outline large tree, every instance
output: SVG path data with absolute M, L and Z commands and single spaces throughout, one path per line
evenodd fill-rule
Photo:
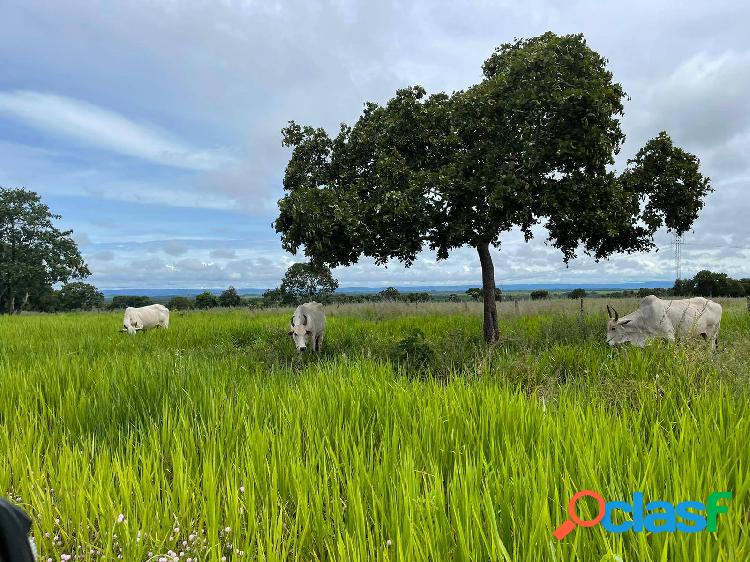
M 682 234 L 692 225 L 711 186 L 700 174 L 697 158 L 673 146 L 665 132 L 648 143 L 619 175 L 611 170 L 624 138 L 620 125 L 625 93 L 606 68 L 606 60 L 588 47 L 582 35 L 545 35 L 502 45 L 483 63 L 484 80 L 462 92 L 428 95 L 421 85 L 399 90 L 384 107 L 370 102 L 354 126 L 343 125 L 333 139 L 322 129 L 290 123 L 283 131 L 283 143 L 293 149 L 284 178 L 285 195 L 279 202 L 279 215 L 275 223 L 285 249 L 295 254 L 302 246 L 308 257 L 333 266 L 354 264 L 364 254 L 382 265 L 395 258 L 409 267 L 425 247 L 436 251 L 438 259 L 446 259 L 451 250 L 467 245 L 476 249 L 481 267 L 485 338 L 489 343 L 498 339 L 494 271 L 490 248 L 500 248 L 502 234 L 518 227 L 529 241 L 535 224 L 546 226 L 549 244 L 559 249 L 566 264 L 580 249 L 599 260 L 618 252 L 651 250 L 655 231 L 662 227 Z
M 11 314 L 25 305 L 31 293 L 42 291 L 53 284 L 86 277 L 90 273 L 72 237 L 72 230 L 59 230 L 54 223 L 60 216 L 52 213 L 36 193 L 23 189 L 0 188 L 0 297 L 7 312 Z
M 298 302 L 306 300 L 312 300 L 327 301 L 338 287 L 338 282 L 333 276 L 329 268 L 324 263 L 295 263 L 288 268 L 281 282 L 280 292 L 293 302 Z

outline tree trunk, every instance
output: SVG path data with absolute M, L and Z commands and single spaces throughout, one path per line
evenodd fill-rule
M 497 311 L 495 297 L 495 291 L 494 268 L 489 248 L 489 243 L 484 243 L 477 246 L 482 272 L 482 283 L 484 307 L 484 317 L 483 328 L 484 338 L 487 343 L 492 343 L 497 341 L 499 337 L 497 318 Z
M 12 290 L 10 291 L 8 302 L 8 314 L 13 314 L 14 312 L 15 296 Z
M 15 310 L 16 314 L 20 314 L 22 310 L 26 305 L 28 302 L 29 297 L 29 293 L 27 290 L 23 299 L 21 303 L 17 309 Z

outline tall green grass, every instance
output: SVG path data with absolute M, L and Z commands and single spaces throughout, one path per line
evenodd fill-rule
M 610 349 L 604 342 L 604 305 L 591 301 L 583 318 L 574 313 L 578 303 L 501 308 L 501 342 L 489 350 L 481 342 L 479 309 L 471 304 L 330 307 L 327 344 L 321 356 L 297 356 L 286 334 L 289 311 L 257 312 L 238 311 L 173 314 L 170 330 L 127 336 L 118 332 L 121 319 L 117 314 L 0 317 L 0 488 L 31 513 L 43 560 L 73 553 L 78 560 L 158 560 L 171 551 L 180 560 L 458 560 L 697 560 L 750 560 L 750 415 L 748 378 L 750 317 L 739 303 L 725 302 L 721 352 L 711 354 L 705 346 L 656 344 L 644 349 Z M 608 534 L 600 527 L 577 530 L 559 543 L 551 531 L 565 519 L 568 498 L 583 488 L 598 490 L 608 499 L 628 499 L 635 490 L 656 501 L 705 500 L 710 492 L 728 490 L 735 494 L 715 534 Z M 418 363 L 411 362 L 401 343 L 418 329 L 424 335 L 414 344 L 428 348 Z

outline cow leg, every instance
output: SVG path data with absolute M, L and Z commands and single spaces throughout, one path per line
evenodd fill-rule
M 322 347 L 324 333 L 322 332 L 316 336 L 316 351 L 321 351 Z

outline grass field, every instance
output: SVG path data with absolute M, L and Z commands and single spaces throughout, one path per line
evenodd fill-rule
M 750 318 L 743 301 L 725 301 L 720 352 L 710 353 L 705 346 L 656 344 L 644 349 L 611 349 L 604 343 L 605 300 L 590 300 L 585 317 L 576 315 L 577 301 L 500 306 L 501 343 L 489 350 L 481 342 L 480 307 L 472 304 L 356 305 L 329 308 L 328 344 L 321 356 L 296 356 L 286 332 L 291 311 L 173 313 L 170 330 L 125 336 L 119 314 L 0 317 L 0 493 L 11 496 L 32 514 L 42 561 L 75 554 L 75 560 L 223 560 L 429 560 L 740 561 L 750 559 Z M 565 518 L 568 499 L 584 487 L 601 492 L 606 499 L 627 499 L 638 490 L 649 500 L 704 501 L 710 492 L 728 490 L 735 494 L 715 533 L 606 533 L 601 526 L 576 530 L 560 543 L 551 533 Z M 615 303 L 621 313 L 634 309 L 635 301 Z

